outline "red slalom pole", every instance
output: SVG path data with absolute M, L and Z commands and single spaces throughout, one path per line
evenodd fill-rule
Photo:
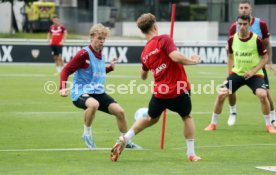
M 161 136 L 160 149 L 163 150 L 164 148 L 165 134 L 166 122 L 166 118 L 167 110 L 165 109 L 163 113 L 162 127 Z M 175 2 L 172 0 L 171 1 L 172 5 L 171 16 L 171 21 L 170 32 L 170 36 L 173 40 L 174 26 L 175 16 L 176 6 Z

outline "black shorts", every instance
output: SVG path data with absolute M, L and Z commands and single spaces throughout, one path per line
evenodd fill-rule
M 190 95 L 184 93 L 175 98 L 165 99 L 156 98 L 153 94 L 152 97 L 149 103 L 148 112 L 149 116 L 152 118 L 156 118 L 160 116 L 165 109 L 169 109 L 170 110 L 178 113 L 182 118 L 184 117 L 188 117 L 191 111 L 192 107 Z
M 235 93 L 241 86 L 246 85 L 251 89 L 254 94 L 255 94 L 256 89 L 260 88 L 265 89 L 266 89 L 265 83 L 263 78 L 256 75 L 246 80 L 245 79 L 243 76 L 239 76 L 236 74 L 231 74 L 227 79 L 227 83 L 226 81 L 225 85 L 227 88 L 227 89 L 231 90 L 232 93 Z
M 109 110 L 108 109 L 109 105 L 112 103 L 117 103 L 113 98 L 105 93 L 101 94 L 87 94 L 90 96 L 83 96 L 83 95 L 79 97 L 76 101 L 73 101 L 73 103 L 76 107 L 84 109 L 88 108 L 87 107 L 85 104 L 86 100 L 91 97 L 98 101 L 99 103 L 99 110 L 107 113 L 110 114 Z
M 264 76 L 264 81 L 266 86 L 266 90 L 267 89 L 271 88 L 269 86 L 269 82 L 267 72 L 265 68 L 261 69 L 263 70 Z
M 51 47 L 52 55 L 57 56 L 62 54 L 62 46 L 60 45 L 51 45 Z

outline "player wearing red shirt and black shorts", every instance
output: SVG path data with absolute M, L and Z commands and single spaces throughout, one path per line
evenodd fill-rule
M 144 129 L 153 125 L 158 122 L 161 114 L 166 108 L 178 113 L 182 119 L 184 128 L 184 135 L 186 139 L 187 149 L 187 157 L 189 161 L 197 161 L 201 159 L 200 157 L 196 156 L 194 149 L 194 124 L 190 113 L 192 106 L 189 92 L 190 90 L 190 86 L 183 65 L 188 64 L 193 65 L 199 62 L 199 55 L 194 55 L 189 59 L 178 51 L 172 39 L 167 35 L 158 35 L 157 26 L 155 16 L 149 13 L 147 13 L 140 16 L 137 21 L 137 25 L 148 41 L 141 55 L 142 68 L 141 71 L 141 79 L 146 80 L 150 70 L 153 74 L 154 80 L 154 92 L 149 103 L 148 117 L 136 121 L 131 128 L 126 134 L 125 136 L 121 136 L 116 143 L 111 151 L 110 157 L 112 161 L 116 161 L 118 158 L 128 140 L 129 140 Z
M 142 69 L 145 72 L 152 70 L 154 78 L 154 93 L 149 103 L 149 108 L 148 113 L 151 118 L 155 118 L 159 117 L 166 108 L 176 112 L 183 118 L 188 117 L 191 111 L 191 101 L 189 92 L 190 90 L 190 84 L 187 79 L 186 73 L 183 65 L 176 62 L 169 58 L 169 54 L 177 49 L 172 39 L 167 35 L 160 35 L 158 36 L 154 36 L 146 45 L 141 55 Z
M 52 53 L 53 56 L 56 64 L 58 74 L 59 73 L 60 73 L 62 69 L 64 63 L 61 57 L 62 53 L 62 47 L 67 37 L 67 32 L 66 28 L 62 25 L 60 24 L 59 19 L 56 15 L 52 17 L 53 25 L 50 26 L 48 34 L 48 41 L 50 45 Z

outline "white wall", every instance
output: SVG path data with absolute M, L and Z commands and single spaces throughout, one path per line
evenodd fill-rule
M 4 2 L 6 3 L 0 3 L 0 19 L 1 23 L 0 28 L 0 33 L 7 33 L 11 32 L 11 4 L 8 2 Z M 24 2 L 20 2 L 16 1 L 14 3 L 14 10 L 17 23 L 19 30 L 22 30 L 22 27 L 23 17 L 20 12 L 20 8 L 24 5 Z
M 175 22 L 174 29 L 174 40 L 197 41 L 216 41 L 218 40 L 218 36 L 219 28 L 218 22 Z M 143 37 L 142 33 L 140 31 L 137 27 L 135 22 L 123 22 L 122 25 L 122 35 L 125 36 L 136 36 Z M 159 34 L 170 34 L 170 22 L 157 22 L 158 26 Z
M 11 6 L 9 2 L 4 2 L 6 3 L 0 3 L 0 19 L 1 23 L 0 28 L 0 33 L 9 33 L 11 28 Z

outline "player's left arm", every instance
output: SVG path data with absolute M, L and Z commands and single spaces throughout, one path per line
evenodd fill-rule
M 268 54 L 263 55 L 261 56 L 262 58 L 259 63 L 255 68 L 250 71 L 245 73 L 244 76 L 245 79 L 248 79 L 255 75 L 257 72 L 265 66 L 268 60 Z
M 66 29 L 65 28 L 62 36 L 61 46 L 62 45 L 63 45 L 66 40 L 68 36 L 68 33 Z
M 272 47 L 270 40 L 270 34 L 268 30 L 268 27 L 266 21 L 261 19 L 260 24 L 261 31 L 263 36 L 263 40 L 267 50 L 268 56 L 268 61 L 267 65 L 270 70 L 271 71 L 275 73 L 276 75 L 276 70 L 273 66 Z
M 113 58 L 112 61 L 111 61 L 109 66 L 106 66 L 106 73 L 108 73 L 114 70 L 115 68 L 115 66 L 118 60 L 117 58 Z
M 268 57 L 267 50 L 264 43 L 262 39 L 258 37 L 257 41 L 257 45 L 258 53 L 262 59 L 260 61 L 258 65 L 250 71 L 245 73 L 244 76 L 245 79 L 248 79 L 255 75 L 256 73 L 266 65 L 268 61 Z
M 263 40 L 267 50 L 268 56 L 268 63 L 267 65 L 270 71 L 274 72 L 276 75 L 276 70 L 273 66 L 272 53 L 272 48 L 271 43 L 269 38 L 267 38 Z

